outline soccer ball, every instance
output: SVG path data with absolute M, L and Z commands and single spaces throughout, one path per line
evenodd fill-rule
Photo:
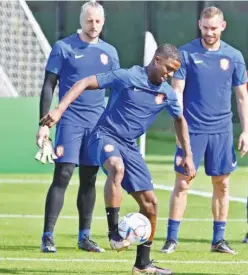
M 121 219 L 118 225 L 118 231 L 120 235 L 123 239 L 128 240 L 131 244 L 135 245 L 139 245 L 145 243 L 149 238 L 151 234 L 151 226 L 150 222 L 147 217 L 139 213 L 129 213 Z

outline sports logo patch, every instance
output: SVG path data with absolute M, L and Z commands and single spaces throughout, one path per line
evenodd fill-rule
M 60 145 L 56 147 L 56 153 L 57 157 L 62 157 L 64 154 L 64 147 L 61 145 Z
M 114 150 L 114 146 L 110 144 L 108 144 L 104 146 L 104 151 L 108 153 L 109 152 L 115 151 Z
M 230 69 L 229 68 L 229 60 L 225 58 L 220 60 L 220 65 L 221 69 L 226 70 Z
M 155 98 L 155 103 L 158 104 L 162 104 L 165 97 L 165 95 L 160 93 L 156 95 Z
M 103 65 L 107 65 L 109 61 L 108 58 L 109 57 L 105 54 L 101 54 L 100 57 L 101 62 Z
M 181 166 L 183 159 L 181 156 L 176 156 L 175 162 L 176 164 L 176 166 Z

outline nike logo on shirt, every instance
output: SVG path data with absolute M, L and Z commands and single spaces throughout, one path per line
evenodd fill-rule
M 75 59 L 78 59 L 84 57 L 84 55 L 75 55 Z

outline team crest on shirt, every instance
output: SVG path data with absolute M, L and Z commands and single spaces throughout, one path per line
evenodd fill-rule
M 64 147 L 61 145 L 60 145 L 56 147 L 56 153 L 57 157 L 62 157 L 64 154 Z
M 109 61 L 108 58 L 109 57 L 105 54 L 100 54 L 100 58 L 101 62 L 103 65 L 107 65 Z
M 180 156 L 176 156 L 175 162 L 176 164 L 176 166 L 181 166 L 182 164 L 183 158 Z
M 104 146 L 104 151 L 108 153 L 109 152 L 115 151 L 114 150 L 114 146 L 110 144 L 108 144 Z
M 161 93 L 160 93 L 156 95 L 155 98 L 155 103 L 159 105 L 160 104 L 162 104 L 165 97 L 165 95 Z
M 225 58 L 220 60 L 220 65 L 221 69 L 226 70 L 230 69 L 229 68 L 229 60 Z

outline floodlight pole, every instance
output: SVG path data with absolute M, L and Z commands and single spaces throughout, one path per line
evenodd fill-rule
M 102 33 L 101 31 L 99 38 L 100 36 L 100 39 L 104 40 L 104 25 L 102 31 Z M 98 3 L 102 5 L 104 8 L 104 1 L 98 1 Z
M 64 16 L 66 8 L 67 3 L 66 2 L 66 1 L 57 0 L 56 3 L 56 30 L 55 39 L 58 40 L 64 38 L 65 34 L 65 23 Z
M 144 17 L 145 27 L 145 34 L 146 32 L 147 31 L 152 32 L 152 22 L 151 18 L 152 12 L 152 1 L 145 1 L 144 3 L 145 13 L 144 11 L 145 19 Z M 139 142 L 140 152 L 143 158 L 145 158 L 146 148 L 146 133 L 145 133 L 140 137 Z M 144 36 L 144 40 L 145 42 L 145 38 Z M 146 65 L 148 64 L 144 64 L 142 65 Z M 144 53 L 145 55 L 145 52 Z

